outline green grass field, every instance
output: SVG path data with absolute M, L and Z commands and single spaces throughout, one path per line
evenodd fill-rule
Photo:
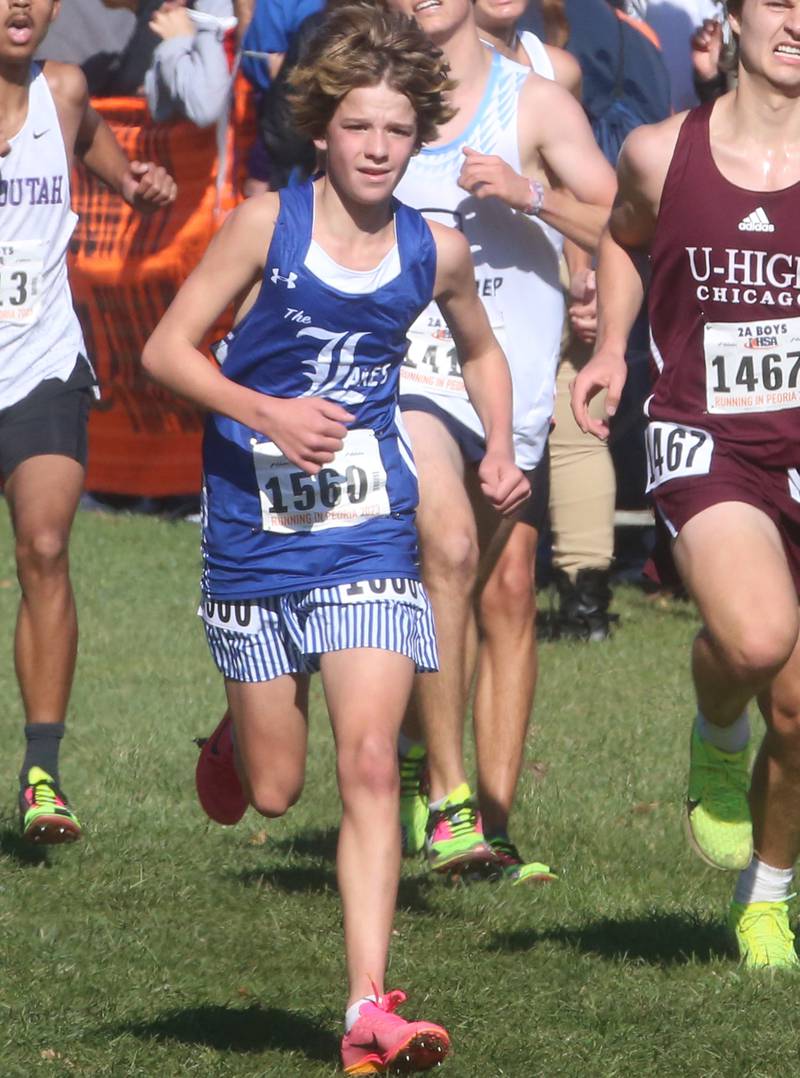
M 0 664 L 4 700 L 0 856 L 0 1077 L 12 1076 L 335 1076 L 345 988 L 333 864 L 337 812 L 331 740 L 319 691 L 314 694 L 312 744 L 306 795 L 285 820 L 266 823 L 251 813 L 234 830 L 208 826 L 193 797 L 194 736 L 211 729 L 224 698 L 195 614 L 199 558 L 196 526 L 82 513 L 74 530 L 73 571 L 81 613 L 81 650 L 61 777 L 87 830 L 81 844 L 44 853 L 22 847 L 16 836 L 15 791 L 21 752 L 21 712 L 10 655 L 17 593 L 8 527 L 3 518 L 0 563 L 0 617 L 7 628 Z M 798 1072 L 797 980 L 742 976 L 728 949 L 723 919 L 732 880 L 703 866 L 685 847 L 679 820 L 692 699 L 685 667 L 695 616 L 686 605 L 658 609 L 633 591 L 621 590 L 615 604 L 623 619 L 614 641 L 598 645 L 548 645 L 542 648 L 540 687 L 513 831 L 523 850 L 561 866 L 563 880 L 549 889 L 483 885 L 453 889 L 430 879 L 418 862 L 404 868 L 388 986 L 404 987 L 412 999 L 408 1010 L 446 1024 L 456 1051 L 440 1073 L 455 1078 L 552 1076 L 789 1076 Z

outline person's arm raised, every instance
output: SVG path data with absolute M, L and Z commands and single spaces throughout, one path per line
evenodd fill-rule
M 287 458 L 310 474 L 314 474 L 341 449 L 351 415 L 335 403 L 313 397 L 286 399 L 272 397 L 231 381 L 197 349 L 200 342 L 219 316 L 237 297 L 256 286 L 261 277 L 279 206 L 278 195 L 268 194 L 250 199 L 233 211 L 211 243 L 199 265 L 187 279 L 146 344 L 142 357 L 143 367 L 153 379 L 204 408 L 227 416 L 263 434 L 278 445 Z
M 654 235 L 663 186 L 679 128 L 672 118 L 663 124 L 640 127 L 629 135 L 623 146 L 618 165 L 619 193 L 600 244 L 597 272 L 598 324 L 595 354 L 572 383 L 572 407 L 577 422 L 583 431 L 607 439 L 609 431 L 608 419 L 615 414 L 627 375 L 625 356 L 628 338 L 644 298 L 649 270 L 648 251 Z M 593 419 L 589 413 L 589 403 L 601 391 L 606 391 L 606 419 Z
M 486 452 L 478 471 L 483 493 L 494 507 L 503 514 L 513 513 L 529 494 L 529 483 L 515 463 L 512 439 L 512 382 L 506 359 L 492 332 L 485 310 L 476 293 L 473 266 L 468 244 L 464 236 L 452 229 L 432 223 L 431 228 L 437 247 L 437 269 L 435 287 L 435 298 L 451 333 L 458 355 L 467 392 L 483 426 L 486 439 Z

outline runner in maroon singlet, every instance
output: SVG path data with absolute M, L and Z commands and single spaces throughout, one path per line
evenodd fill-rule
M 607 423 L 590 418 L 586 405 L 600 390 L 607 389 L 607 414 L 613 415 L 625 378 L 624 347 L 650 273 L 649 303 L 658 380 L 648 404 L 649 490 L 674 539 L 675 561 L 705 623 L 694 643 L 691 664 L 699 709 L 692 733 L 686 823 L 691 844 L 704 859 L 719 868 L 741 868 L 729 917 L 745 966 L 800 967 L 786 910 L 795 862 L 800 851 L 800 650 L 797 594 L 800 586 L 800 234 L 800 0 L 730 0 L 730 21 L 740 47 L 738 88 L 714 103 L 633 132 L 624 146 L 619 165 L 619 196 L 602 243 L 598 276 L 600 319 L 597 354 L 574 382 L 572 407 L 582 428 L 607 437 Z M 755 697 L 768 731 L 750 775 L 748 704 Z

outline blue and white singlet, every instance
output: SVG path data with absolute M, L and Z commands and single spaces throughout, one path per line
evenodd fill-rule
M 429 227 L 419 213 L 394 200 L 396 247 L 381 263 L 381 269 L 395 259 L 397 273 L 384 274 L 376 288 L 366 293 L 341 290 L 309 269 L 313 222 L 314 187 L 310 183 L 280 191 L 280 208 L 257 300 L 228 338 L 223 373 L 237 383 L 278 398 L 321 397 L 345 407 L 355 417 L 337 459 L 312 477 L 288 461 L 275 444 L 250 428 L 220 414 L 209 415 L 204 436 L 203 591 L 212 598 L 254 598 L 373 578 L 419 578 L 415 514 L 418 497 L 416 472 L 397 404 L 399 370 L 407 348 L 406 330 L 432 298 L 437 252 Z M 318 248 L 314 267 L 325 265 Z

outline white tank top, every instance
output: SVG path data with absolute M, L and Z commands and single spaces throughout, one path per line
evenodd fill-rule
M 73 306 L 67 278 L 66 253 L 77 219 L 70 206 L 70 180 L 66 152 L 55 104 L 40 65 L 32 66 L 27 117 L 21 130 L 10 140 L 11 152 L 0 160 L 0 408 L 5 408 L 22 399 L 43 380 L 56 377 L 66 380 L 75 365 L 78 354 L 85 351 L 82 333 Z
M 476 269 L 476 285 L 495 333 L 508 358 L 514 390 L 513 427 L 517 465 L 526 469 L 534 467 L 542 456 L 553 408 L 554 386 L 564 314 L 564 302 L 559 280 L 559 259 L 563 241 L 559 233 L 540 220 L 526 218 L 497 199 L 478 200 L 456 185 L 464 158 L 462 146 L 502 157 L 516 172 L 522 172 L 517 136 L 519 94 L 530 71 L 494 52 L 487 88 L 474 118 L 463 133 L 451 142 L 424 147 L 412 160 L 396 192 L 398 197 L 430 218 L 460 229 L 469 240 Z M 432 303 L 409 330 L 410 347 L 401 378 L 401 395 L 425 395 L 482 437 L 481 423 L 468 400 L 452 340 L 437 306 Z
M 527 55 L 533 71 L 542 77 L 554 80 L 555 76 L 553 65 L 545 46 L 538 36 L 532 32 L 523 30 L 518 33 L 518 37 L 523 49 Z

